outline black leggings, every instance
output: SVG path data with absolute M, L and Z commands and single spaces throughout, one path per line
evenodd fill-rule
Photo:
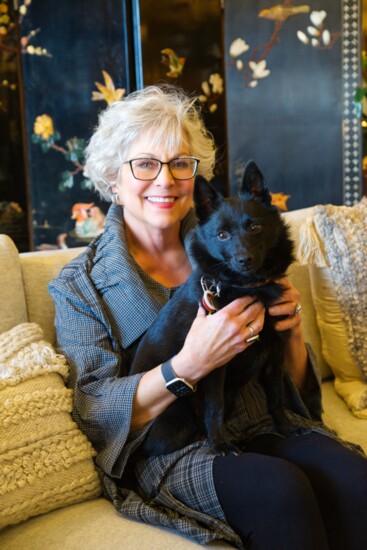
M 241 538 L 245 547 L 254 550 L 359 550 L 367 545 L 367 458 L 355 453 L 331 438 L 317 433 L 312 434 L 284 439 L 275 435 L 260 436 L 247 447 L 247 452 L 238 456 L 233 455 L 216 457 L 213 466 L 214 483 L 218 498 L 228 522 Z

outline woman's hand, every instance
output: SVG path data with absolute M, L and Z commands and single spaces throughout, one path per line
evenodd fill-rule
M 196 317 L 186 338 L 183 348 L 173 359 L 172 365 L 177 375 L 185 378 L 190 382 L 195 383 L 215 369 L 225 364 L 236 355 L 252 345 L 253 341 L 247 342 L 251 337 L 261 332 L 264 323 L 265 311 L 261 303 L 256 301 L 252 297 L 246 296 L 235 300 L 212 315 L 207 315 L 204 308 L 200 306 Z
M 201 306 L 186 338 L 183 348 L 172 360 L 172 365 L 177 376 L 182 377 L 192 383 L 196 383 L 211 371 L 225 364 L 237 354 L 243 351 L 253 343 L 245 341 L 261 331 L 264 323 L 265 311 L 263 306 L 250 297 L 243 297 L 234 301 L 213 315 L 207 315 L 203 307 Z M 131 432 L 139 429 L 166 409 L 176 398 L 173 394 L 166 389 L 160 366 L 146 372 L 140 380 L 135 393 L 133 411 L 131 421 Z M 248 329 L 250 324 L 252 330 Z
M 270 307 L 268 309 L 270 316 L 278 317 L 284 317 L 281 319 L 275 321 L 274 326 L 276 330 L 283 331 L 300 327 L 301 323 L 300 306 L 299 308 L 300 298 L 300 292 L 291 284 L 287 278 L 283 278 L 275 281 L 283 287 L 284 291 L 279 300 Z
M 274 326 L 279 332 L 290 330 L 290 336 L 287 340 L 285 354 L 285 366 L 293 382 L 299 390 L 302 390 L 307 371 L 308 357 L 301 326 L 300 294 L 298 290 L 291 284 L 287 278 L 283 278 L 276 281 L 284 287 L 284 292 L 277 302 L 268 308 L 269 315 L 274 317 L 281 316 L 284 318 L 275 321 Z

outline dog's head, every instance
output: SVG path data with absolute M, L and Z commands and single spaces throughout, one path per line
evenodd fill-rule
M 213 275 L 222 279 L 235 280 L 238 284 L 254 283 L 276 278 L 283 275 L 293 259 L 293 244 L 289 237 L 287 228 L 277 208 L 271 204 L 271 196 L 261 172 L 255 162 L 251 161 L 246 164 L 239 196 L 224 198 L 213 186 L 202 177 L 198 176 L 195 183 L 194 197 L 196 213 L 198 221 L 196 254 L 198 262 L 203 269 L 214 271 Z

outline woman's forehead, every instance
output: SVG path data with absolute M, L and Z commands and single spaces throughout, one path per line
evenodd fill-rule
M 170 154 L 190 154 L 190 149 L 187 142 L 184 138 L 183 134 L 175 133 L 172 135 L 164 135 L 157 131 L 151 129 L 136 139 L 132 144 L 130 149 L 130 153 L 141 153 L 158 154 L 163 151 Z

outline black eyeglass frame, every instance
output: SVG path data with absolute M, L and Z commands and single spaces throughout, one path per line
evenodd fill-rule
M 162 165 L 168 165 L 169 170 L 172 177 L 177 180 L 184 180 L 193 178 L 196 174 L 200 160 L 194 157 L 178 157 L 171 160 L 167 162 L 163 162 L 158 159 L 150 157 L 140 157 L 131 159 L 122 163 L 123 164 L 129 164 L 132 174 L 134 178 L 140 181 L 152 181 L 156 179 L 159 175 L 162 169 Z M 158 162 L 160 166 L 157 174 L 152 178 L 136 178 L 133 168 L 132 163 L 138 160 L 150 160 Z M 170 163 L 181 159 L 184 160 L 192 160 L 196 162 L 193 172 L 192 176 L 183 178 L 178 178 L 173 175 L 171 169 Z

